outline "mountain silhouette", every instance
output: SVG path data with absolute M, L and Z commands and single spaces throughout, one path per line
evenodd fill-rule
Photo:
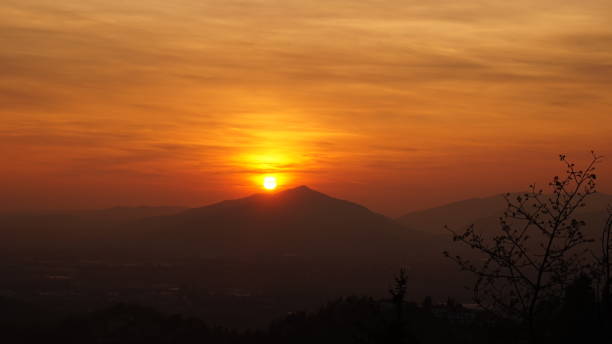
M 448 234 L 444 227 L 447 225 L 453 228 L 458 228 L 462 229 L 484 218 L 491 218 L 496 219 L 503 213 L 506 204 L 503 195 L 499 194 L 494 196 L 483 198 L 476 198 L 459 201 L 428 209 L 409 213 L 398 218 L 397 221 L 405 225 L 420 229 L 429 233 L 442 234 Z
M 244 198 L 226 201 L 199 208 L 192 209 L 173 215 L 149 218 L 140 222 L 139 226 L 148 230 L 146 235 L 150 240 L 159 242 L 165 249 L 178 249 L 184 252 L 191 249 L 204 250 L 199 252 L 212 256 L 243 255 L 253 254 L 262 255 L 287 255 L 317 258 L 331 257 L 346 258 L 379 255 L 383 252 L 399 251 L 402 238 L 408 239 L 415 232 L 382 215 L 375 213 L 360 205 L 328 196 L 304 186 L 295 188 L 278 192 L 257 194 Z
M 214 283 L 236 286 L 248 286 L 252 289 L 282 293 L 299 293 L 324 298 L 345 293 L 384 293 L 387 289 L 379 283 L 402 267 L 406 268 L 412 277 L 411 289 L 417 296 L 445 294 L 450 289 L 462 290 L 457 270 L 451 262 L 443 257 L 442 252 L 449 242 L 448 237 L 434 236 L 402 225 L 391 219 L 355 203 L 328 196 L 303 185 L 289 190 L 257 194 L 239 199 L 225 201 L 167 216 L 154 217 L 135 222 L 125 231 L 132 236 L 118 241 L 124 250 L 129 246 L 131 251 L 147 254 L 154 259 L 185 262 L 201 262 L 208 276 L 214 276 Z

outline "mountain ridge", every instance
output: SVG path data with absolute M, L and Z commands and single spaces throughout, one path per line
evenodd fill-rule
M 434 234 L 446 233 L 444 227 L 447 225 L 453 228 L 460 230 L 472 224 L 479 224 L 484 227 L 489 226 L 496 226 L 496 219 L 503 214 L 506 204 L 504 197 L 506 193 L 486 197 L 478 198 L 473 198 L 446 204 L 440 206 L 418 211 L 411 212 L 397 218 L 396 221 L 410 227 L 416 228 Z M 596 193 L 586 198 L 586 207 L 577 209 L 576 215 L 592 214 L 600 212 L 605 212 L 608 205 L 612 204 L 612 195 L 601 193 Z M 510 195 L 519 195 L 524 192 L 517 192 Z

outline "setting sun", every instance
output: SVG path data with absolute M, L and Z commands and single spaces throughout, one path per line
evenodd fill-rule
M 264 178 L 263 187 L 268 190 L 273 190 L 277 188 L 277 182 L 276 177 L 270 176 Z

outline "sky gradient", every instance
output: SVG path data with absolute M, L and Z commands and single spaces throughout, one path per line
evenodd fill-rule
M 562 152 L 581 163 L 587 159 L 591 150 L 612 157 L 612 3 L 608 0 L 475 1 L 347 0 L 174 0 L 5 0 L 0 3 L 0 136 L 0 208 L 6 211 L 31 209 L 94 208 L 121 205 L 200 205 L 261 191 L 259 182 L 264 175 L 276 174 L 283 188 L 305 184 L 336 197 L 349 199 L 391 216 L 456 200 L 518 190 L 560 172 L 557 156 Z M 612 162 L 608 158 L 600 167 L 600 191 L 612 192 Z

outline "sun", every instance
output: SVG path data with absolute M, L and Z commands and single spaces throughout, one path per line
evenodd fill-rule
M 265 177 L 263 183 L 263 187 L 268 190 L 273 190 L 277 188 L 277 181 L 276 177 L 272 176 L 267 176 L 269 177 Z

